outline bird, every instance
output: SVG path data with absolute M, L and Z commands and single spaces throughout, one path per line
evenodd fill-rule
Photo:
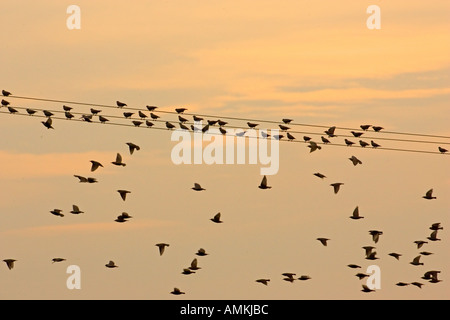
M 6 97 L 11 95 L 11 92 L 4 90 L 2 90 L 2 95 Z
M 348 146 L 351 146 L 355 143 L 347 139 L 344 139 L 345 144 Z
M 52 120 L 49 116 L 46 121 L 41 121 L 42 124 L 48 129 L 54 129 L 54 127 L 52 125 Z
M 201 256 L 205 256 L 209 254 L 205 252 L 207 251 L 203 248 L 200 248 L 196 253 L 196 255 Z
M 359 207 L 357 206 L 354 210 L 352 214 L 352 216 L 350 216 L 350 218 L 355 220 L 364 218 L 364 217 L 359 215 Z
M 118 267 L 115 263 L 115 262 L 111 260 L 106 264 L 104 265 L 108 268 L 118 268 Z
M 207 120 L 208 125 L 213 126 L 219 121 L 217 120 Z
M 99 115 L 99 121 L 102 123 L 106 123 L 106 122 L 110 120 L 105 117 L 101 115 Z
M 247 122 L 248 127 L 252 128 L 256 128 L 254 127 L 258 126 L 258 124 L 249 122 Z
M 176 128 L 174 127 L 176 126 L 171 123 L 167 121 L 166 120 L 165 126 L 166 124 L 166 128 L 170 130 L 171 129 Z
M 267 178 L 264 174 L 264 176 L 259 186 L 258 187 L 258 188 L 263 189 L 269 189 L 273 187 L 267 185 Z
M 317 238 L 316 240 L 320 241 L 321 242 L 323 246 L 327 246 L 327 241 L 331 240 L 327 238 Z
M 374 248 L 375 250 L 375 247 L 371 246 L 363 246 L 365 247 L 361 247 L 365 250 L 365 256 L 367 257 L 371 254 L 372 254 Z
M 265 131 L 261 131 L 260 129 L 261 135 L 264 139 L 265 138 L 270 138 L 268 137 L 272 136 Z
M 293 283 L 296 279 L 292 277 L 286 277 L 282 279 L 285 281 L 287 281 Z
M 189 275 L 195 273 L 195 271 L 193 271 L 188 268 L 184 268 L 182 274 L 187 275 Z
M 132 112 L 124 112 L 123 114 L 126 119 L 130 118 L 134 113 Z
M 378 252 L 374 251 L 372 252 L 365 257 L 365 259 L 370 260 L 375 260 L 380 258 L 376 257 L 376 253 Z
M 153 113 L 150 113 L 150 117 L 154 120 L 156 120 L 161 117 Z
M 307 136 L 303 136 L 303 140 L 306 142 L 312 141 L 311 140 L 311 138 Z
M 62 262 L 67 260 L 63 258 L 53 258 L 52 261 L 52 263 L 58 262 Z
M 438 274 L 441 272 L 436 270 L 432 270 L 424 273 L 424 274 L 421 278 L 425 280 L 429 280 L 429 282 L 434 283 L 436 283 L 441 281 L 443 281 L 438 279 Z
M 236 136 L 241 137 L 243 137 L 245 135 L 246 131 L 241 131 L 243 132 L 238 132 L 237 131 Z
M 362 285 L 363 289 L 361 291 L 366 293 L 375 292 L 375 291 L 374 289 L 370 289 L 367 285 L 364 284 Z
M 287 133 L 287 137 L 289 141 L 292 141 L 296 139 L 293 135 L 288 132 Z
M 326 138 L 322 136 L 321 135 L 321 139 L 324 144 L 327 144 L 331 142 Z
M 357 268 L 361 268 L 361 266 L 354 264 L 348 264 L 347 266 L 350 268 L 356 269 Z
M 443 154 L 447 152 L 448 152 L 448 150 L 444 148 L 439 146 L 438 148 L 439 152 Z
M 178 108 L 174 110 L 179 114 L 181 114 L 188 110 L 187 108 Z
M 78 175 L 73 175 L 78 178 L 80 183 L 94 183 L 98 182 L 96 178 L 90 177 L 85 177 Z
M 434 254 L 433 253 L 425 251 L 421 251 L 423 252 L 420 252 L 420 254 L 426 256 Z
M 333 126 L 324 131 L 324 134 L 325 132 L 328 136 L 329 137 L 336 137 L 336 135 L 334 133 L 336 128 L 337 127 Z
M 283 135 L 273 135 L 273 138 L 276 140 L 280 140 L 285 136 Z
M 70 210 L 70 213 L 75 214 L 85 213 L 82 211 L 81 211 L 77 205 L 72 205 L 73 208 L 71 212 Z
M 434 223 L 428 228 L 431 230 L 443 230 L 443 226 L 442 228 L 441 223 Z
M 311 279 L 311 277 L 307 275 L 301 275 L 298 279 L 298 280 L 305 281 Z
M 164 252 L 166 247 L 170 246 L 169 244 L 165 243 L 158 243 L 154 245 L 158 247 L 160 256 L 162 256 Z
M 209 126 L 211 125 L 208 124 L 204 126 L 201 130 L 204 134 L 205 133 L 209 130 Z
M 318 172 L 316 173 L 313 174 L 313 175 L 318 177 L 322 179 L 326 178 L 326 176 Z
M 36 112 L 36 110 L 28 108 L 27 107 L 26 112 L 30 115 L 34 115 Z
M 126 144 L 128 145 L 130 154 L 132 155 L 136 149 L 137 150 L 139 151 L 140 149 L 141 148 L 137 145 L 131 142 L 127 142 Z
M 142 123 L 143 125 L 143 121 L 135 120 L 132 121 L 132 122 L 135 127 L 139 127 Z
M 189 120 L 183 117 L 179 116 L 178 115 L 179 122 L 183 123 L 188 121 Z
M 279 127 L 282 131 L 286 131 L 290 129 L 291 128 L 280 124 Z
M 359 140 L 359 142 L 362 148 L 363 147 L 364 148 L 370 144 L 362 140 Z
M 381 146 L 377 143 L 376 143 L 372 140 L 371 139 L 371 144 L 373 148 L 377 148 Z
M 182 123 L 180 121 L 179 125 L 180 129 L 189 131 L 189 128 Z
M 116 101 L 116 103 L 119 108 L 124 108 L 122 107 L 127 106 L 127 104 L 120 101 Z
M 362 164 L 362 161 L 358 159 L 358 158 L 353 155 L 351 155 L 353 156 L 348 159 L 354 164 L 352 165 L 357 166 L 358 164 Z
M 424 265 L 424 263 L 420 262 L 421 255 L 416 256 L 414 259 L 412 259 L 414 260 L 409 263 L 416 266 L 420 265 Z
M 46 117 L 50 117 L 54 115 L 53 113 L 47 110 L 43 110 L 43 112 Z
M 224 135 L 227 133 L 226 129 L 225 129 L 221 127 L 219 127 L 219 131 Z
M 369 275 L 364 273 L 358 273 L 354 275 L 356 276 L 360 279 L 359 280 L 365 279 L 363 278 L 369 277 Z
M 399 260 L 399 259 L 401 255 L 401 254 L 396 253 L 392 252 L 394 253 L 389 253 L 388 255 L 393 257 L 398 260 Z
M 404 286 L 408 286 L 410 284 L 408 283 L 403 282 L 399 282 L 395 284 L 398 286 L 402 286 L 400 287 Z
M 141 111 L 139 109 L 138 114 L 141 119 L 143 119 L 147 118 L 147 115 Z
M 113 162 L 110 162 L 113 164 L 117 166 L 121 166 L 125 167 L 126 165 L 126 164 L 122 162 L 122 157 L 120 153 L 117 153 L 116 158 L 117 159 Z
M 292 119 L 282 119 L 282 122 L 286 124 L 288 124 L 292 122 L 294 120 Z
M 196 258 L 191 262 L 191 264 L 189 268 L 191 270 L 198 270 L 202 268 L 197 266 L 198 262 Z
M 284 277 L 294 280 L 294 275 L 295 277 L 296 273 L 286 272 L 282 274 Z
M 271 280 L 269 279 L 259 279 L 255 280 L 256 282 L 261 283 L 267 286 L 269 281 Z
M 147 120 L 146 119 L 146 123 L 145 121 L 147 127 L 152 127 L 154 125 L 151 121 Z
M 14 267 L 14 263 L 18 260 L 12 259 L 4 259 L 3 261 L 5 262 L 9 270 L 13 269 Z
M 122 212 L 121 215 L 117 216 L 118 217 L 114 220 L 117 222 L 122 223 L 128 221 L 126 220 L 132 218 L 132 216 L 131 216 L 126 212 Z
M 185 292 L 183 292 L 178 288 L 175 287 L 172 292 L 169 292 L 174 295 L 178 295 L 185 294 Z
M 18 110 L 12 107 L 8 106 L 7 108 L 10 113 L 13 114 L 18 113 Z
M 202 188 L 200 184 L 196 183 L 194 183 L 194 187 L 190 188 L 193 190 L 198 191 L 202 191 L 207 189 L 204 189 L 203 186 Z
M 197 122 L 204 120 L 204 118 L 196 116 L 195 114 L 193 117 L 193 119 L 196 123 Z
M 431 189 L 427 191 L 425 195 L 426 196 L 421 197 L 428 200 L 436 199 L 435 195 L 434 197 L 433 194 L 433 189 Z
M 365 131 L 366 131 L 372 126 L 370 125 L 361 125 L 360 128 Z
M 56 216 L 63 217 L 64 217 L 64 214 L 62 214 L 62 210 L 60 209 L 54 209 L 49 212 Z
M 332 186 L 334 190 L 334 193 L 337 194 L 339 192 L 340 188 L 340 186 L 344 184 L 345 183 L 333 183 L 329 185 Z
M 222 126 L 221 127 L 226 125 L 227 124 L 229 123 L 219 119 L 217 123 L 220 125 L 218 126 Z
M 90 110 L 93 115 L 97 115 L 99 113 L 103 111 L 99 109 L 90 108 Z
M 382 130 L 383 129 L 385 129 L 383 127 L 379 126 L 372 126 L 372 129 L 376 132 L 378 132 Z
M 126 199 L 127 194 L 130 193 L 131 193 L 131 191 L 125 190 L 119 189 L 121 190 L 117 190 L 117 193 L 118 191 L 123 201 L 127 200 Z
M 357 138 L 362 136 L 364 133 L 362 132 L 349 131 L 351 132 L 353 136 Z
M 6 100 L 2 99 L 1 101 L 1 105 L 4 106 L 8 106 L 10 103 Z
M 73 118 L 74 118 L 74 116 L 71 112 L 67 111 L 66 110 L 64 114 L 67 120 L 68 118 L 69 120 Z
M 383 234 L 383 232 L 381 231 L 375 230 L 371 230 L 370 229 L 369 234 L 372 235 L 372 239 L 376 244 L 379 240 L 379 236 Z
M 73 108 L 69 106 L 63 105 L 63 110 L 66 111 L 71 111 Z
M 94 160 L 90 160 L 91 164 L 91 172 L 93 172 L 99 168 L 99 167 L 103 167 L 103 165 L 99 162 Z
M 439 241 L 442 239 L 437 238 L 437 234 L 438 230 L 434 230 L 427 239 L 429 239 L 431 241 Z
M 81 119 L 86 122 L 90 122 L 91 124 L 92 120 L 93 115 L 91 114 L 83 114 L 80 119 Z
M 220 211 L 219 213 L 217 213 L 214 217 L 209 220 L 213 221 L 215 223 L 223 223 L 223 222 L 221 219 L 220 221 L 221 215 Z
M 412 282 L 411 285 L 413 285 L 419 288 L 420 288 L 424 285 L 422 283 L 418 282 Z
M 310 153 L 311 153 L 317 150 L 321 150 L 321 146 L 317 145 L 317 143 L 313 141 L 309 141 L 309 145 L 308 146 L 310 149 Z
M 157 106 L 151 106 L 147 105 L 146 108 L 149 109 L 147 110 L 151 112 L 155 110 L 156 108 L 157 110 Z
M 429 242 L 421 240 L 417 240 L 413 242 L 417 245 L 417 249 L 419 249 L 424 245 L 422 244 L 426 244 Z

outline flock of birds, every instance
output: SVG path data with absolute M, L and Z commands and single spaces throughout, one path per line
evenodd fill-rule
M 226 133 L 224 126 L 228 123 L 220 120 L 207 120 L 208 124 L 203 128 L 190 127 L 193 131 L 200 130 L 205 133 L 209 130 L 209 126 L 218 124 L 222 134 Z M 302 275 L 298 277 L 296 273 L 286 272 L 281 274 L 283 280 L 291 283 L 298 280 L 305 281 L 312 279 L 309 275 Z M 429 270 L 420 278 L 434 284 L 443 281 L 439 278 L 440 270 Z M 432 242 L 441 240 L 438 236 L 438 231 L 443 229 L 440 223 L 433 223 L 429 228 L 433 232 L 426 238 Z M 197 258 L 194 258 L 189 266 L 182 269 L 182 275 L 191 275 L 200 269 Z M 361 137 L 371 126 L 375 132 L 379 132 L 385 128 L 380 126 L 360 125 L 362 131 L 351 131 L 352 135 L 357 138 Z M 364 246 L 364 258 L 368 260 L 379 260 L 374 246 Z M 82 116 L 84 121 L 91 122 L 94 115 L 98 116 L 101 123 L 109 120 L 99 114 L 101 110 L 91 108 L 91 114 Z M 174 109 L 178 115 L 180 129 L 190 130 L 185 124 L 188 120 L 182 116 L 187 108 Z M 289 131 L 288 125 L 293 119 L 282 119 L 283 125 L 279 125 L 280 131 L 285 132 L 288 140 L 296 139 Z M 337 127 L 333 126 L 324 132 L 328 137 L 321 136 L 322 144 L 330 143 L 329 139 L 338 136 L 334 133 Z M 433 254 L 427 251 L 422 251 L 409 263 L 414 266 L 422 266 L 421 257 Z M 309 137 L 303 136 L 304 142 L 307 142 L 311 153 L 322 148 Z M 118 151 L 111 164 L 118 167 L 123 167 L 127 166 L 122 156 Z M 41 123 L 48 129 L 53 129 L 52 113 L 43 111 L 47 119 Z M 124 223 L 133 218 L 127 212 L 123 212 L 113 220 L 118 223 Z M 74 175 L 80 183 L 98 183 L 97 178 Z M 383 232 L 379 230 L 368 230 L 375 244 L 377 244 Z M 90 171 L 94 172 L 105 165 L 96 160 L 90 160 Z M 263 190 L 272 189 L 265 175 L 257 187 Z M 126 142 L 130 155 L 140 150 L 140 146 L 130 142 Z M 7 107 L 10 113 L 18 112 L 7 100 L 1 99 L 1 106 Z M 410 283 L 398 282 L 396 286 L 406 286 L 410 284 L 420 288 L 425 284 L 418 280 Z M 374 141 L 367 142 L 359 140 L 360 146 L 364 148 L 370 145 L 374 148 L 381 147 Z M 349 217 L 353 220 L 363 219 L 357 206 Z M 429 189 L 422 197 L 427 200 L 434 200 L 438 198 L 433 194 L 433 189 Z M 216 224 L 220 224 L 224 222 L 219 212 L 209 219 Z M 159 254 L 162 256 L 169 245 L 168 243 L 157 243 Z M 338 195 L 343 182 L 330 183 L 334 193 Z M 49 212 L 57 217 L 64 217 L 63 209 L 55 208 Z M 9 258 L 3 260 L 10 270 L 14 268 L 14 264 L 17 260 Z M 119 189 L 117 191 L 123 201 L 126 201 L 129 190 Z M 147 106 L 151 118 L 155 120 L 160 117 L 153 113 L 157 106 Z M 201 192 L 206 190 L 196 181 L 191 189 L 197 192 Z M 316 240 L 326 247 L 331 239 L 319 236 Z M 64 105 L 63 108 L 67 119 L 73 118 L 70 107 Z M 70 213 L 75 215 L 84 213 L 78 206 L 74 204 Z M 362 161 L 353 155 L 349 159 L 354 166 L 361 165 Z M 111 259 L 104 266 L 111 269 L 120 267 Z M 272 279 L 261 278 L 254 281 L 267 286 Z M 429 242 L 424 240 L 413 241 L 418 249 Z M 355 276 L 361 280 L 371 275 L 359 271 Z M 200 257 L 208 255 L 204 248 L 200 248 L 195 254 Z M 402 254 L 396 252 L 392 252 L 388 255 L 399 261 Z M 362 284 L 362 292 L 368 293 L 376 290 L 369 288 L 366 284 Z M 180 295 L 186 293 L 175 287 L 170 293 L 174 295 Z M 167 129 L 175 129 L 175 125 L 168 121 L 164 123 Z M 52 263 L 66 261 L 66 258 L 52 258 Z M 257 123 L 247 122 L 248 128 L 253 129 L 257 127 Z M 317 172 L 313 175 L 321 179 L 327 178 L 324 174 Z M 345 138 L 345 144 L 350 147 L 356 143 Z M 356 264 L 348 264 L 348 268 L 355 269 L 362 268 Z M 122 108 L 128 105 L 117 100 L 117 107 Z M 144 120 L 148 116 L 139 110 L 139 117 Z M 12 94 L 6 90 L 2 90 L 3 97 L 7 97 Z M 124 112 L 125 119 L 131 117 L 133 113 Z M 201 121 L 205 119 L 194 115 L 194 121 Z M 438 147 L 440 153 L 448 152 L 446 148 Z M 28 108 L 27 113 L 32 115 L 37 111 Z M 134 125 L 139 126 L 144 122 L 135 120 Z M 147 119 L 145 124 L 150 127 L 154 125 Z M 279 140 L 285 135 L 279 135 L 272 137 Z M 270 134 L 262 132 L 264 138 L 269 138 Z M 242 131 L 238 136 L 244 136 L 246 131 Z

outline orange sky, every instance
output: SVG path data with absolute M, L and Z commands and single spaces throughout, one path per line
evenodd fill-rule
M 145 130 L 58 120 L 53 131 L 45 129 L 37 118 L 9 115 L 4 107 L 0 111 L 2 138 L 0 156 L 2 191 L 0 195 L 0 227 L 1 259 L 17 258 L 15 269 L 0 268 L 0 299 L 179 299 L 169 293 L 176 286 L 184 291 L 186 299 L 449 299 L 449 235 L 450 179 L 447 156 L 327 146 L 312 154 L 303 144 L 280 142 L 280 170 L 269 178 L 270 190 L 260 190 L 260 165 L 174 165 L 169 157 L 174 143 L 166 130 Z M 321 1 L 315 4 L 308 1 L 169 1 L 135 1 L 132 6 L 120 1 L 76 1 L 81 9 L 81 30 L 67 30 L 67 3 L 50 1 L 8 1 L 2 5 L 0 25 L 7 38 L 0 53 L 2 64 L 0 87 L 16 95 L 113 105 L 117 99 L 139 109 L 154 104 L 168 111 L 183 105 L 193 113 L 279 121 L 285 117 L 303 123 L 355 128 L 364 123 L 383 125 L 388 131 L 411 132 L 449 136 L 450 53 L 449 24 L 450 3 L 436 0 L 432 6 L 422 1 Z M 373 244 L 367 231 L 376 228 L 384 231 L 377 248 L 382 276 L 382 288 L 369 296 L 360 292 L 362 283 L 346 265 L 354 262 L 365 268 L 373 262 L 364 259 L 362 246 Z M 440 221 L 445 229 L 438 233 L 442 239 L 423 248 L 435 254 L 421 258 L 425 266 L 413 266 L 408 263 L 419 253 L 412 241 L 429 236 L 429 225 Z M 441 269 L 443 282 L 422 287 L 395 287 L 396 281 L 414 282 L 430 269 Z M 82 271 L 82 290 L 67 290 L 65 269 L 71 264 L 79 265 Z M 372 4 L 381 6 L 381 30 L 366 29 L 366 7 Z M 197 259 L 201 268 L 195 275 L 181 275 L 201 246 L 211 254 Z M 16 106 L 61 110 L 61 104 L 9 99 Z M 311 275 L 311 281 L 290 283 L 281 280 L 283 271 Z M 387 142 L 386 146 L 435 150 L 437 146 Z M 97 176 L 99 184 L 80 184 L 73 174 Z M 123 210 L 134 216 L 128 223 L 117 224 L 114 220 Z M 357 204 L 365 218 L 357 222 L 347 219 Z M 110 164 L 120 151 L 128 165 L 121 169 Z M 340 180 L 345 183 L 340 193 L 334 196 L 329 184 Z M 92 158 L 106 164 L 95 173 L 89 171 Z M 429 202 L 420 197 L 432 187 L 438 199 Z M 125 142 L 139 143 L 141 150 L 130 155 Z M 122 201 L 116 191 L 121 188 L 133 191 L 126 201 Z M 163 256 L 159 256 L 155 243 L 170 243 Z M 221 211 L 224 224 L 216 225 L 208 220 Z M 356 155 L 364 164 L 355 168 L 346 158 Z M 48 212 L 58 207 L 67 215 L 59 219 Z M 76 216 L 69 213 L 75 203 L 86 213 Z M 190 189 L 196 181 L 208 190 L 197 193 Z M 330 246 L 322 247 L 316 237 L 330 237 Z M 394 250 L 403 254 L 399 262 L 387 255 Z M 271 278 L 268 287 L 254 282 L 259 278 Z M 103 266 L 112 259 L 120 266 L 110 270 Z M 59 255 L 68 261 L 52 265 L 51 259 Z M 323 181 L 312 175 L 318 171 L 327 175 Z M 176 121 L 173 115 L 161 114 L 163 120 Z M 73 106 L 79 112 L 88 112 L 88 106 Z M 118 112 L 104 109 L 105 115 Z M 322 131 L 303 127 L 297 130 Z M 449 139 L 433 139 L 447 144 Z

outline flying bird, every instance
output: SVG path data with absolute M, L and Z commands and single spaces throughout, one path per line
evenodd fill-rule
M 223 222 L 221 219 L 220 221 L 221 215 L 220 211 L 219 213 L 217 213 L 214 217 L 209 220 L 213 221 L 215 223 L 223 223 Z
M 194 183 L 194 187 L 190 188 L 193 190 L 198 191 L 202 191 L 207 189 L 202 188 L 200 184 L 196 183 Z
M 411 285 L 413 285 L 419 288 L 420 288 L 424 285 L 422 283 L 418 282 L 412 282 Z
M 409 263 L 416 266 L 423 265 L 425 264 L 421 262 L 420 261 L 421 255 L 416 256 L 414 259 L 412 259 L 414 260 Z
M 255 280 L 256 282 L 261 283 L 267 286 L 269 281 L 271 280 L 269 279 L 259 279 Z
M 110 260 L 112 261 L 110 261 L 106 264 L 104 265 L 108 268 L 115 268 L 119 267 L 113 262 L 115 261 Z
M 318 172 L 313 174 L 315 175 L 313 176 L 316 176 L 322 179 L 326 178 L 326 176 Z
M 91 172 L 93 172 L 99 168 L 99 167 L 103 167 L 103 165 L 99 162 L 94 160 L 90 160 L 91 164 Z
M 433 223 L 430 227 L 429 229 L 432 230 L 443 230 L 443 226 L 442 228 L 441 223 Z
M 359 280 L 365 279 L 363 278 L 369 277 L 369 275 L 364 273 L 358 273 L 354 275 L 356 276 L 360 279 Z
M 67 260 L 63 258 L 53 258 L 52 261 L 52 263 L 58 262 L 62 262 Z
M 36 110 L 28 108 L 27 107 L 26 112 L 30 115 L 34 115 L 36 112 Z
M 174 295 L 178 295 L 185 294 L 185 292 L 183 292 L 178 288 L 175 287 L 172 292 L 169 292 Z
M 198 267 L 198 262 L 196 258 L 191 262 L 191 264 L 189 268 L 191 270 L 198 270 L 202 268 L 200 267 Z
M 354 264 L 348 264 L 347 266 L 350 268 L 356 269 L 357 268 L 361 268 L 361 266 Z
M 430 200 L 435 199 L 437 198 L 434 196 L 433 195 L 433 189 L 431 189 L 427 191 L 425 196 L 422 197 L 422 198 Z
M 121 215 L 117 216 L 118 217 L 114 220 L 117 222 L 122 223 L 128 221 L 126 220 L 132 218 L 132 216 L 131 216 L 126 212 L 122 212 Z
M 381 231 L 375 230 L 371 230 L 370 229 L 369 234 L 372 235 L 372 239 L 376 244 L 379 240 L 379 236 L 383 234 L 383 232 Z
M 359 211 L 359 207 L 357 206 L 354 210 L 352 214 L 352 216 L 350 216 L 350 218 L 355 220 L 365 218 L 362 216 L 360 216 Z
M 196 255 L 201 256 L 205 256 L 209 254 L 205 252 L 207 251 L 203 248 L 200 248 L 196 253 Z
M 354 164 L 352 165 L 357 166 L 358 164 L 362 164 L 362 161 L 360 160 L 356 157 L 352 155 L 352 157 L 348 159 Z
M 336 135 L 334 133 L 336 128 L 337 127 L 333 126 L 328 129 L 323 132 L 325 133 L 329 136 L 327 137 L 336 137 Z
M 397 284 L 396 282 L 396 285 L 401 287 L 406 286 L 410 285 L 409 284 L 409 283 L 402 282 L 398 282 Z
M 5 262 L 9 270 L 13 269 L 14 267 L 14 263 L 18 260 L 12 259 L 4 259 L 3 261 Z
M 263 189 L 269 189 L 273 187 L 267 185 L 267 178 L 264 174 L 264 176 L 259 186 L 258 187 L 258 188 Z
M 70 213 L 75 214 L 85 213 L 82 211 L 81 211 L 77 205 L 73 205 L 72 207 L 73 207 L 72 211 L 70 211 Z
M 324 238 L 317 238 L 316 240 L 320 241 L 321 242 L 323 246 L 327 246 L 327 241 L 331 240 L 330 239 Z
M 374 251 L 372 252 L 365 257 L 365 259 L 370 260 L 375 260 L 380 258 L 376 257 L 376 252 Z
M 158 243 L 154 245 L 157 246 L 159 249 L 160 256 L 162 256 L 164 252 L 166 247 L 170 246 L 169 244 L 165 243 Z
M 329 185 L 332 186 L 334 190 L 334 193 L 337 194 L 339 192 L 340 188 L 340 186 L 344 184 L 345 183 L 333 183 Z
M 311 277 L 307 275 L 301 275 L 298 279 L 298 280 L 305 281 L 311 279 Z
M 127 194 L 132 192 L 128 191 L 129 190 L 117 190 L 117 193 L 118 191 L 123 201 L 127 200 L 126 199 Z
M 195 273 L 195 271 L 193 271 L 188 268 L 184 268 L 182 274 L 187 275 L 189 275 Z
M 127 106 L 127 104 L 119 101 L 116 101 L 117 106 L 120 108 L 125 107 L 123 106 Z
M 54 129 L 54 127 L 52 125 L 52 120 L 49 116 L 46 121 L 41 121 L 42 124 L 48 129 Z
M 417 249 L 420 249 L 423 245 L 429 243 L 426 241 L 421 240 L 417 240 L 413 242 L 417 245 Z
M 136 149 L 137 150 L 139 151 L 140 149 L 141 148 L 137 145 L 131 142 L 127 142 L 126 144 L 128 145 L 130 154 L 132 155 Z
M 220 126 L 224 126 L 229 123 L 221 120 L 218 120 L 219 127 Z
M 389 253 L 388 255 L 393 257 L 398 260 L 399 260 L 399 259 L 401 255 L 401 254 L 396 253 L 392 252 L 394 253 Z
M 427 239 L 429 239 L 431 241 L 439 241 L 442 239 L 437 238 L 437 234 L 438 230 L 434 230 Z
M 362 285 L 363 289 L 361 291 L 366 293 L 375 292 L 375 291 L 374 289 L 370 289 L 367 285 L 364 284 Z
M 438 274 L 442 271 L 432 270 L 424 273 L 424 274 L 421 278 L 425 280 L 429 280 L 429 282 L 434 283 L 436 283 L 441 281 L 443 280 L 438 280 Z
M 317 143 L 313 141 L 309 141 L 309 145 L 308 146 L 310 149 L 310 153 L 311 153 L 317 150 L 321 150 L 321 146 L 317 145 Z
M 122 167 L 126 166 L 126 164 L 122 162 L 122 157 L 119 152 L 118 154 L 117 152 L 116 159 L 114 162 L 110 162 L 113 164 L 117 166 L 124 166 Z
M 90 177 L 85 177 L 78 175 L 73 175 L 77 178 L 78 178 L 80 183 L 94 183 L 98 182 L 96 178 Z
M 62 210 L 60 209 L 54 209 L 49 212 L 56 216 L 63 217 L 64 217 L 64 214 L 62 214 Z

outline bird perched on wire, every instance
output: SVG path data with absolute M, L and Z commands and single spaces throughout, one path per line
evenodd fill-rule
M 187 108 L 178 108 L 174 110 L 179 114 L 181 114 L 188 110 Z
M 127 106 L 127 104 L 120 101 L 116 101 L 116 103 L 119 108 L 123 108 L 123 107 Z
M 2 90 L 2 95 L 6 97 L 11 95 L 11 92 L 10 92 L 6 90 Z

